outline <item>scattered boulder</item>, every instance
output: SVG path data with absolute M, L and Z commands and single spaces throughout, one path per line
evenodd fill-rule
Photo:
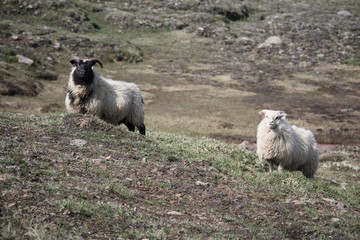
M 32 66 L 34 65 L 34 61 L 33 60 L 22 55 L 18 55 L 20 54 L 16 55 L 18 57 L 18 61 L 21 63 L 28 64 L 26 65 Z
M 22 39 L 18 36 L 16 35 L 15 35 L 10 38 L 14 41 L 18 41 Z
M 265 42 L 259 45 L 258 48 L 268 48 L 273 46 L 274 45 L 278 45 L 282 44 L 282 41 L 280 37 L 276 36 L 270 36 L 272 37 L 268 37 Z
M 85 145 L 86 143 L 87 145 L 87 141 L 83 139 L 74 139 L 70 141 L 70 145 L 81 147 Z
M 349 17 L 353 15 L 348 11 L 342 10 L 344 11 L 340 11 L 336 13 L 338 14 L 336 15 L 344 17 Z
M 196 181 L 196 183 L 195 184 L 199 186 L 209 187 L 211 185 L 209 183 L 201 181 Z
M 171 215 L 180 216 L 184 214 L 176 211 L 170 211 L 166 213 L 169 215 Z

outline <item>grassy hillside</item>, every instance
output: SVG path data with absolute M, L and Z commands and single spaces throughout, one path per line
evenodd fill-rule
M 335 159 L 336 155 L 328 156 L 322 155 L 320 168 L 315 181 L 306 180 L 301 173 L 267 173 L 265 168 L 257 163 L 255 154 L 241 149 L 238 145 L 227 144 L 207 138 L 194 138 L 151 131 L 146 138 L 129 132 L 121 127 L 113 127 L 94 117 L 83 115 L 54 115 L 44 116 L 0 113 L 1 191 L 1 239 L 233 239 L 358 239 L 360 235 L 360 223 L 359 178 L 358 171 L 348 166 L 324 166 Z

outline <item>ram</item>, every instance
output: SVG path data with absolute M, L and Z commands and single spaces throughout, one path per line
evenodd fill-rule
M 297 126 L 291 126 L 285 118 L 286 113 L 282 111 L 263 110 L 258 113 L 263 117 L 263 119 L 258 126 L 257 133 L 257 154 L 261 162 L 268 161 L 271 173 L 277 165 L 279 171 L 285 170 L 294 171 L 299 170 L 308 178 L 313 179 L 318 168 L 319 156 L 317 143 L 314 136 L 311 131 L 296 127 Z
M 144 114 L 142 105 L 144 102 L 139 87 L 135 84 L 122 81 L 116 81 L 102 77 L 98 74 L 94 68 L 94 64 L 98 63 L 102 69 L 103 65 L 101 61 L 97 59 L 73 59 L 69 61 L 72 64 L 73 68 L 70 74 L 65 104 L 68 112 L 73 112 L 94 115 L 114 125 L 125 124 L 130 131 L 135 131 L 135 127 L 139 130 L 140 134 L 145 135 Z

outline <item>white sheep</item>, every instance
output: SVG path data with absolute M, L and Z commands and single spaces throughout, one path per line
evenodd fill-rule
M 270 172 L 272 172 L 277 165 L 279 171 L 285 170 L 294 171 L 299 170 L 308 178 L 314 179 L 314 176 L 318 168 L 319 156 L 317 143 L 314 136 L 310 130 L 307 130 L 290 125 L 285 118 L 286 113 L 282 111 L 263 110 L 258 113 L 263 117 L 263 119 L 258 126 L 257 131 L 257 154 L 261 162 L 266 160 L 269 164 Z
M 69 61 L 74 66 L 70 74 L 67 93 L 65 103 L 68 112 L 86 113 L 94 115 L 106 121 L 115 125 L 124 123 L 130 131 L 135 131 L 136 126 L 141 134 L 145 136 L 144 114 L 143 107 L 142 109 L 143 100 L 140 89 L 135 84 L 122 81 L 116 81 L 100 76 L 93 67 L 97 63 L 103 68 L 103 64 L 97 59 L 73 59 Z

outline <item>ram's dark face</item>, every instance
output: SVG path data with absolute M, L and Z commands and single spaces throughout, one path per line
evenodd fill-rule
M 70 62 L 73 66 L 74 67 L 76 68 L 73 73 L 73 78 L 76 85 L 78 85 L 91 84 L 93 80 L 94 74 L 92 67 L 98 62 L 102 69 L 102 62 L 97 59 L 74 59 L 70 60 Z

